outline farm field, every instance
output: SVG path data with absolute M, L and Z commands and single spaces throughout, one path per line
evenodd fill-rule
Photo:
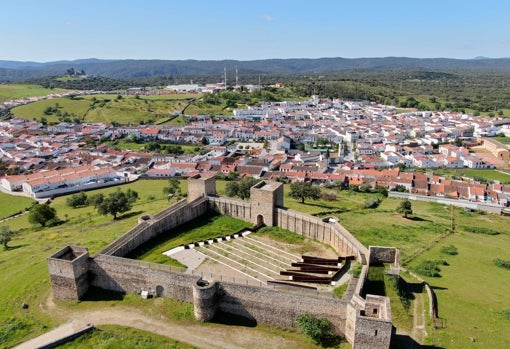
M 445 320 L 447 328 L 433 331 L 429 323 L 426 343 L 445 348 L 463 348 L 471 336 L 486 347 L 503 347 L 502 343 L 509 340 L 509 321 L 503 313 L 510 308 L 505 291 L 509 288 L 508 271 L 497 267 L 492 262 L 494 258 L 509 259 L 507 249 L 510 243 L 510 228 L 508 217 L 466 212 L 441 205 L 413 201 L 413 214 L 407 219 L 394 212 L 400 201 L 385 198 L 377 209 L 361 209 L 365 199 L 377 195 L 324 189 L 337 194 L 337 201 L 307 200 L 304 205 L 288 196 L 288 186 L 285 186 L 285 203 L 287 207 L 323 217 L 334 216 L 365 245 L 378 245 L 395 246 L 401 249 L 401 261 L 406 262 L 408 268 L 413 269 L 421 260 L 442 258 L 440 248 L 445 245 L 455 244 L 459 251 L 459 255 L 443 257 L 450 265 L 441 267 L 441 278 L 426 278 L 436 289 L 439 302 L 439 316 Z M 114 221 L 111 216 L 100 216 L 90 207 L 72 209 L 66 206 L 66 197 L 57 197 L 51 204 L 64 224 L 43 229 L 31 226 L 25 216 L 12 219 L 6 225 L 19 232 L 10 243 L 11 249 L 0 251 L 0 264 L 2 271 L 0 278 L 0 323 L 4 324 L 0 339 L 6 346 L 11 346 L 30 336 L 34 336 L 58 324 L 58 319 L 49 316 L 44 305 L 51 291 L 47 269 L 46 258 L 65 245 L 70 244 L 87 247 L 92 255 L 135 225 L 139 215 L 154 214 L 175 201 L 168 202 L 161 189 L 168 184 L 163 180 L 141 180 L 121 187 L 122 191 L 129 188 L 138 192 L 140 197 L 131 211 Z M 499 235 L 474 234 L 468 230 L 472 228 L 489 227 Z M 83 302 L 79 304 L 63 304 L 61 306 L 79 309 L 100 305 L 96 302 Z M 409 315 L 399 308 L 398 315 L 403 323 L 409 320 Z M 226 182 L 217 181 L 218 194 L 224 193 Z M 187 182 L 181 181 L 182 193 L 187 192 Z M 96 192 L 108 193 L 118 188 L 107 188 Z M 456 229 L 454 234 L 446 234 L 452 228 L 452 217 Z M 21 302 L 29 303 L 29 309 L 20 309 Z M 144 307 L 134 301 L 133 307 Z
M 24 210 L 30 207 L 35 201 L 29 198 L 20 196 L 14 196 L 0 192 L 0 220 L 4 218 Z
M 57 123 L 66 118 L 70 121 L 78 120 L 82 122 L 99 122 L 107 124 L 114 122 L 120 124 L 150 124 L 167 121 L 175 113 L 181 112 L 188 103 L 189 95 L 138 96 L 104 95 L 92 95 L 69 98 L 59 98 L 40 101 L 14 108 L 12 112 L 15 116 L 39 120 L 43 118 L 49 123 Z M 182 117 L 173 122 L 183 123 Z M 53 112 L 47 109 L 54 108 Z
M 38 85 L 22 84 L 0 84 L 0 103 L 3 102 L 18 98 L 33 97 L 43 96 L 55 93 L 60 93 L 66 90 L 60 89 L 47 89 L 42 87 Z

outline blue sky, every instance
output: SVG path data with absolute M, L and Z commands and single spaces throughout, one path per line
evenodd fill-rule
M 3 0 L 0 6 L 0 60 L 45 61 L 86 58 L 121 59 L 226 59 L 247 60 L 272 58 L 367 57 L 385 57 L 390 56 L 427 58 L 431 57 L 468 58 L 483 56 L 495 58 L 510 57 L 510 1 L 506 0 L 432 0 L 424 1 L 402 0 L 271 0 L 146 0 L 90 0 L 78 2 L 55 0 Z

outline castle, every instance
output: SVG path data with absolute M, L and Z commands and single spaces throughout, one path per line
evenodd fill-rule
M 399 254 L 397 249 L 388 247 L 365 247 L 337 222 L 325 222 L 318 218 L 283 208 L 283 184 L 270 181 L 262 181 L 251 188 L 249 202 L 216 196 L 215 178 L 198 175 L 188 178 L 188 201 L 182 201 L 153 216 L 144 216 L 139 219 L 139 224 L 91 258 L 86 248 L 68 245 L 48 258 L 48 266 L 55 300 L 80 300 L 91 286 L 123 293 L 138 293 L 142 290 L 155 290 L 155 295 L 192 303 L 196 320 L 209 321 L 217 311 L 247 318 L 259 322 L 283 326 L 296 326 L 296 317 L 305 313 L 328 319 L 336 333 L 344 336 L 354 349 L 389 349 L 393 330 L 390 303 L 388 297 L 365 294 L 364 284 L 370 264 L 391 263 L 398 268 Z M 210 210 L 258 225 L 277 226 L 331 245 L 339 255 L 354 256 L 363 266 L 359 278 L 352 278 L 348 290 L 341 299 L 334 297 L 321 297 L 314 293 L 290 291 L 284 288 L 262 284 L 252 285 L 247 282 L 237 282 L 214 279 L 209 280 L 173 267 L 124 258 L 142 244 L 182 224 L 198 218 Z

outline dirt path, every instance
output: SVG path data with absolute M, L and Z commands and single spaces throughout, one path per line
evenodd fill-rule
M 58 307 L 50 300 L 47 305 L 49 311 L 65 321 L 70 322 L 77 328 L 90 324 L 95 326 L 104 325 L 117 325 L 130 327 L 150 332 L 190 344 L 199 348 L 222 348 L 229 349 L 261 347 L 262 342 L 264 347 L 288 349 L 302 346 L 302 342 L 297 341 L 247 327 L 192 323 L 175 323 L 162 316 L 157 317 L 144 314 L 138 310 L 126 307 L 118 308 L 109 308 L 102 310 L 72 311 Z
M 413 293 L 415 297 L 413 304 L 413 327 L 412 331 L 411 336 L 415 341 L 419 343 L 423 343 L 424 338 L 426 337 L 425 322 L 426 308 L 425 310 L 424 293 Z

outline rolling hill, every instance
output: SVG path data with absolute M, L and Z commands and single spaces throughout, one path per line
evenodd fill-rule
M 293 59 L 272 59 L 247 61 L 225 60 L 117 60 L 85 59 L 70 61 L 59 61 L 42 63 L 36 62 L 0 61 L 0 80 L 9 81 L 20 81 L 48 76 L 61 75 L 69 68 L 84 70 L 87 74 L 112 78 L 142 78 L 163 75 L 181 76 L 186 75 L 221 75 L 224 68 L 233 71 L 236 67 L 245 74 L 303 73 L 336 72 L 350 70 L 416 70 L 439 71 L 469 70 L 480 71 L 510 71 L 510 58 L 493 59 L 489 58 L 465 59 L 388 57 L 382 58 L 357 58 L 353 59 L 341 58 Z

